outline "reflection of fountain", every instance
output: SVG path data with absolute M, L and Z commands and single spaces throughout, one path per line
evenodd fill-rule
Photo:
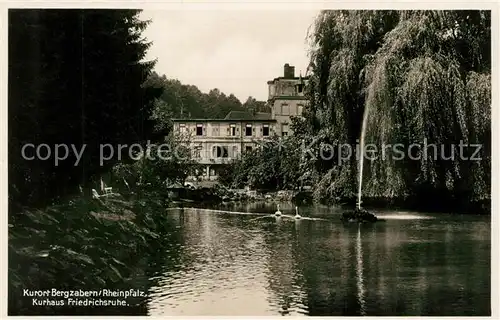
M 301 225 L 301 221 L 300 219 L 296 219 L 295 222 L 295 226 L 296 238 L 297 242 L 299 238 L 299 233 Z
M 356 258 L 357 262 L 356 269 L 357 296 L 360 307 L 360 315 L 366 315 L 365 308 L 365 292 L 363 274 L 363 260 L 362 253 L 361 232 L 359 224 L 358 229 L 356 245 Z

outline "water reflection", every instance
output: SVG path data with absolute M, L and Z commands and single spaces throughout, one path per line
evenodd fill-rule
M 197 209 L 171 210 L 167 214 L 175 229 L 172 233 L 172 252 L 157 253 L 159 262 L 150 290 L 149 315 L 203 315 L 208 316 L 229 315 L 233 316 L 286 315 L 316 315 L 325 316 L 358 315 L 488 315 L 490 311 L 490 222 L 483 218 L 438 217 L 415 213 L 410 215 L 429 219 L 389 219 L 381 224 L 344 226 L 333 218 L 340 212 L 334 209 L 329 211 L 324 207 L 300 207 L 301 216 L 320 217 L 326 220 L 298 220 L 270 216 L 276 209 L 275 204 L 254 204 L 243 208 L 237 206 L 213 208 L 221 211 Z M 284 214 L 294 215 L 294 206 L 279 205 Z M 231 214 L 230 211 L 251 212 L 256 214 Z M 269 214 L 267 219 L 255 219 L 260 214 Z M 384 212 L 386 216 L 398 216 L 396 212 Z
M 358 226 L 358 230 L 356 242 L 356 258 L 357 262 L 356 267 L 357 265 L 356 271 L 357 289 L 357 293 L 358 301 L 360 305 L 360 315 L 366 315 L 365 306 L 365 294 L 363 274 L 363 255 L 362 251 L 361 232 L 361 228 L 362 227 Z

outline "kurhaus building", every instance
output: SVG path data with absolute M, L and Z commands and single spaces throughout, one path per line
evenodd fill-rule
M 240 157 L 242 153 L 250 151 L 258 146 L 258 142 L 275 135 L 280 136 L 285 136 L 293 134 L 290 127 L 291 116 L 300 116 L 307 101 L 304 92 L 308 79 L 302 76 L 296 77 L 294 67 L 285 63 L 283 76 L 267 82 L 269 90 L 268 103 L 271 109 L 271 113 L 254 112 L 253 110 L 243 111 L 230 111 L 224 119 L 173 119 L 175 132 L 188 135 L 194 156 L 202 164 L 206 165 L 200 178 L 204 180 L 216 180 L 221 166 L 228 164 L 231 160 Z

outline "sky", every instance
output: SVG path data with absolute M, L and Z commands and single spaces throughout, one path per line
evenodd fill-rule
M 259 100 L 267 100 L 268 89 L 267 81 L 283 75 L 283 67 L 285 63 L 295 66 L 296 74 L 305 73 L 309 60 L 308 56 L 307 33 L 318 12 L 314 11 L 279 11 L 275 10 L 259 11 L 221 11 L 207 10 L 203 11 L 183 10 L 178 11 L 164 10 L 143 10 L 141 19 L 152 19 L 151 23 L 143 34 L 148 40 L 154 42 L 145 59 L 159 59 L 154 70 L 161 75 L 179 80 L 183 83 L 195 85 L 203 92 L 216 88 L 228 95 L 232 93 L 244 103 L 250 95 Z

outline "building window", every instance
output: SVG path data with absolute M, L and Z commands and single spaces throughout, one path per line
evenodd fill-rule
M 297 90 L 297 93 L 302 93 L 303 91 L 303 84 L 301 84 L 303 83 L 299 84 L 296 86 Z
M 245 130 L 245 135 L 248 136 L 252 136 L 252 126 L 251 124 L 247 124 Z
M 182 123 L 183 124 L 179 124 L 179 132 L 181 133 L 185 133 L 186 131 L 186 125 Z
M 236 136 L 236 125 L 234 124 L 230 124 L 230 135 L 232 136 Z
M 303 105 L 300 105 L 299 103 L 298 108 L 298 115 L 302 115 L 303 111 Z
M 251 152 L 252 150 L 252 146 L 246 146 L 245 148 L 245 152 Z
M 270 85 L 269 88 L 269 96 L 271 97 L 275 95 L 275 85 L 273 84 L 274 85 Z
M 213 149 L 213 153 L 215 158 L 228 158 L 229 154 L 228 153 L 228 147 L 214 146 Z
M 263 127 L 263 136 L 269 136 L 269 126 L 268 124 L 264 124 Z
M 282 123 L 282 136 L 287 136 L 288 134 L 288 124 L 284 123 L 283 125 Z
M 219 136 L 219 128 L 217 127 L 212 127 L 212 135 L 215 136 Z
M 196 135 L 198 136 L 202 136 L 203 134 L 203 125 L 201 124 L 197 124 L 196 129 Z
M 284 103 L 281 107 L 281 115 L 287 116 L 290 115 L 289 105 L 285 104 Z
M 197 158 L 201 158 L 201 156 L 202 146 L 196 146 L 194 149 L 194 157 Z
M 238 154 L 238 150 L 237 146 L 233 146 L 232 149 L 232 158 L 237 158 Z

